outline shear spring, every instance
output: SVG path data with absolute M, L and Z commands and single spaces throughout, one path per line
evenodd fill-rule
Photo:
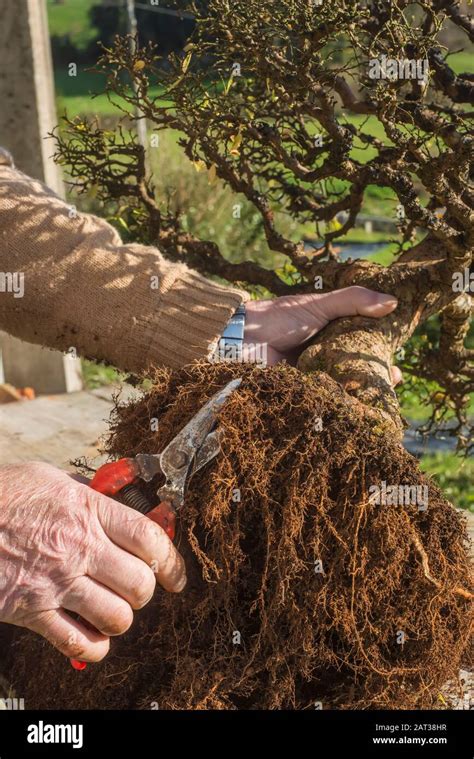
M 147 498 L 142 493 L 136 485 L 132 484 L 126 486 L 120 491 L 119 498 L 122 503 L 143 514 L 147 514 L 152 508 Z

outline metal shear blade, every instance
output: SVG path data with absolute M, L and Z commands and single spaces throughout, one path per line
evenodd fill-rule
M 165 474 L 166 480 L 165 485 L 157 491 L 161 501 L 170 501 L 176 510 L 184 504 L 185 491 L 188 480 L 198 471 L 216 456 L 220 449 L 218 430 L 214 429 L 217 421 L 217 414 L 229 397 L 241 385 L 241 377 L 230 382 L 210 399 L 161 453 L 160 458 L 161 471 Z

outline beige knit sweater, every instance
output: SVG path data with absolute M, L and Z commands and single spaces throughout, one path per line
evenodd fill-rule
M 6 152 L 0 152 L 0 329 L 27 341 L 66 351 L 73 347 L 79 355 L 109 362 L 124 370 L 140 372 L 153 365 L 180 366 L 208 355 L 210 345 L 220 336 L 232 314 L 241 302 L 248 299 L 248 293 L 213 283 L 183 265 L 167 262 L 157 249 L 136 244 L 124 245 L 116 231 L 105 221 L 91 215 L 77 212 L 41 183 L 16 170 Z M 24 297 L 16 297 L 8 283 L 12 281 L 10 274 L 24 275 Z

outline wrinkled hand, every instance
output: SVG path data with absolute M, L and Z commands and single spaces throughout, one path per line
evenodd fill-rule
M 244 340 L 247 345 L 267 345 L 267 358 L 269 366 L 285 359 L 293 364 L 308 341 L 324 328 L 332 320 L 341 317 L 357 315 L 376 318 L 385 316 L 393 311 L 397 305 L 397 300 L 393 296 L 376 292 L 363 287 L 355 286 L 336 291 L 322 294 L 310 294 L 283 296 L 272 300 L 249 301 L 246 305 L 247 314 Z M 392 367 L 392 374 L 394 385 L 401 380 L 401 373 L 397 367 Z
M 186 584 L 184 561 L 160 526 L 137 512 L 92 490 L 54 467 L 41 463 L 27 463 L 0 467 L 0 621 L 28 628 L 43 636 L 66 656 L 87 661 L 99 661 L 108 653 L 110 637 L 124 633 L 133 622 L 133 610 L 146 606 L 153 594 L 157 580 L 167 591 L 180 592 Z M 68 613 L 73 611 L 93 626 L 93 631 Z

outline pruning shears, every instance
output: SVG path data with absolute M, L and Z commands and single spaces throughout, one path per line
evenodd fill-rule
M 121 502 L 144 514 L 154 511 L 152 517 L 165 531 L 172 541 L 175 537 L 176 514 L 183 507 L 187 486 L 192 476 L 217 456 L 220 450 L 219 431 L 216 427 L 217 423 L 217 414 L 231 395 L 241 385 L 241 377 L 231 381 L 208 401 L 173 439 L 160 454 L 139 454 L 132 458 L 125 458 L 105 464 L 98 469 L 90 485 L 93 489 L 107 496 L 119 498 Z M 165 475 L 165 484 L 156 491 L 160 501 L 157 507 L 137 488 L 139 480 L 149 484 L 159 473 Z M 86 663 L 71 658 L 71 665 L 76 669 L 85 669 Z
M 230 382 L 210 399 L 168 445 L 161 454 L 139 454 L 132 458 L 125 458 L 104 465 L 98 469 L 91 483 L 91 488 L 108 496 L 119 496 L 124 503 L 145 514 L 153 510 L 157 521 L 173 541 L 175 536 L 175 528 L 176 514 L 184 503 L 186 487 L 193 475 L 216 457 L 220 450 L 220 446 L 216 421 L 217 414 L 231 394 L 241 385 L 241 378 Z M 158 474 L 164 474 L 166 479 L 165 484 L 156 491 L 161 503 L 157 508 L 146 499 L 136 487 L 139 480 L 148 483 Z

